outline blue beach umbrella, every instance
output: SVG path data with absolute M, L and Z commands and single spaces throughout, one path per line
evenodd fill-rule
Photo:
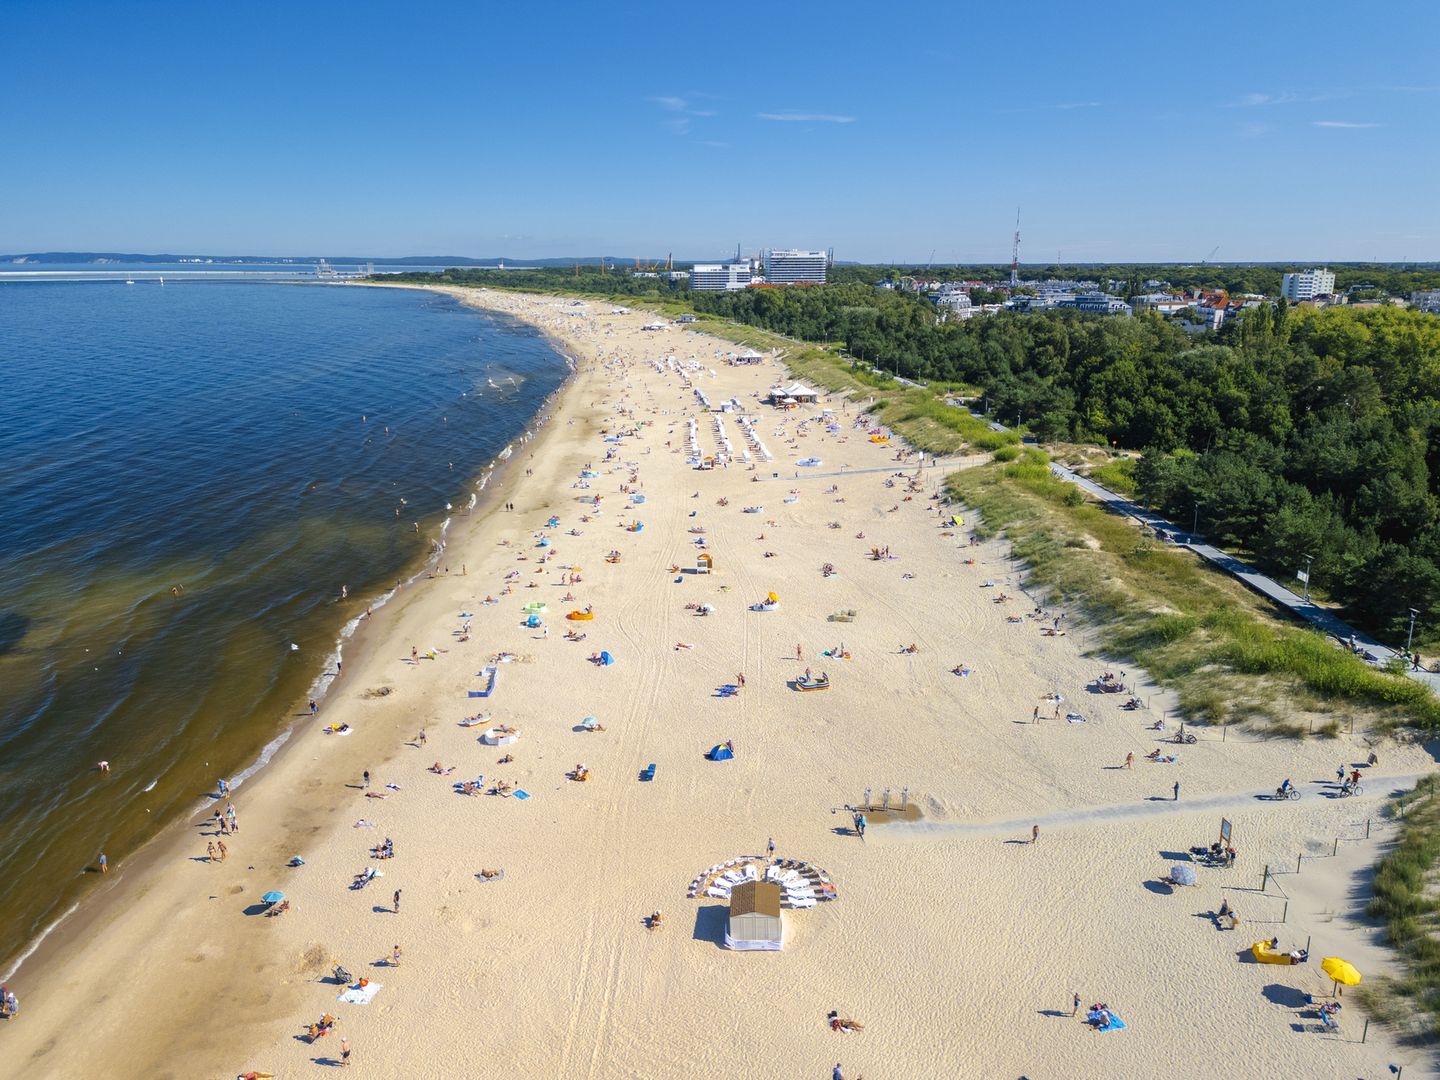
M 1197 882 L 1197 876 L 1195 868 L 1191 864 L 1179 863 L 1171 865 L 1171 877 L 1178 885 L 1187 886 L 1194 886 Z
M 271 891 L 266 893 L 261 897 L 262 901 L 268 904 L 272 904 L 280 902 L 284 900 L 284 894 L 279 891 Z

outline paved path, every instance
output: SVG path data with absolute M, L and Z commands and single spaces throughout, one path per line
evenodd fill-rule
M 835 471 L 818 471 L 813 468 L 792 469 L 788 466 L 783 469 L 777 469 L 774 462 L 756 462 L 756 474 L 762 482 L 775 480 L 788 481 L 810 479 L 843 477 L 853 475 L 882 473 L 913 476 L 919 463 L 912 461 L 894 461 L 889 466 L 846 469 Z M 972 456 L 941 459 L 925 458 L 923 470 L 939 467 L 954 469 L 977 465 L 989 459 L 987 455 Z
M 1175 802 L 1170 795 L 1175 776 L 1164 772 L 1162 767 L 1147 768 L 1147 778 L 1154 776 L 1157 794 L 1141 801 L 1052 811 L 1031 817 L 975 822 L 951 822 L 922 820 L 910 823 L 898 822 L 871 828 L 870 833 L 888 835 L 941 833 L 972 836 L 1002 836 L 1028 840 L 1032 825 L 1041 825 L 1042 839 L 1047 830 L 1136 820 L 1164 815 L 1252 809 L 1258 806 L 1274 806 L 1276 813 L 1303 813 L 1306 807 L 1325 806 L 1340 800 L 1374 817 L 1374 804 L 1412 789 L 1425 774 L 1375 775 L 1362 776 L 1362 794 L 1341 800 L 1335 795 L 1338 786 L 1332 781 L 1302 781 L 1296 784 L 1302 797 L 1296 801 L 1274 799 L 1270 792 L 1234 791 L 1213 793 L 1191 798 L 1185 795 L 1185 781 L 1181 778 L 1181 799 Z
M 1053 461 L 1049 467 L 1057 477 L 1074 484 L 1111 509 L 1171 535 L 1175 541 L 1292 613 L 1342 642 L 1355 644 L 1372 663 L 1382 665 L 1393 659 L 1407 660 L 1403 653 L 1382 644 L 1368 634 L 1355 629 L 1340 619 L 1331 611 L 1293 592 L 1236 558 L 1205 542 L 1200 536 L 1189 535 L 1169 521 Z M 1440 693 L 1440 673 L 1407 670 L 1409 676 Z

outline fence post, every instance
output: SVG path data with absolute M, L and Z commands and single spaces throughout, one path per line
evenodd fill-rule
M 1338 854 L 1338 835 L 1334 840 L 1332 847 L 1332 857 Z
M 1366 1018 L 1361 1040 L 1362 1044 L 1365 1043 L 1368 1034 L 1369 1018 Z
M 1269 867 L 1266 863 L 1262 876 L 1262 881 L 1261 892 L 1264 893 L 1268 885 Z
M 1297 867 L 1296 871 L 1297 875 L 1301 872 L 1301 862 L 1303 858 L 1303 853 L 1297 855 Z
M 1285 902 L 1284 907 L 1282 911 L 1282 923 L 1288 922 L 1288 898 Z
M 1367 818 L 1366 823 L 1366 831 L 1365 836 L 1367 840 L 1370 838 L 1370 833 L 1371 819 Z

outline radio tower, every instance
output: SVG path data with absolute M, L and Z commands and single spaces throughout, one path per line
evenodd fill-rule
M 1011 287 L 1017 286 L 1019 282 L 1018 273 L 1018 257 L 1020 242 L 1020 210 L 1017 206 L 1016 228 L 1013 236 L 1012 259 L 1010 282 Z

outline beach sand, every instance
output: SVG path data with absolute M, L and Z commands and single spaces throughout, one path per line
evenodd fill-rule
M 439 571 L 380 612 L 323 711 L 235 800 L 242 826 L 223 865 L 203 861 L 207 830 L 180 827 L 105 884 L 62 946 L 37 954 L 14 981 L 23 1015 L 1 1029 L 0 1076 L 230 1077 L 250 1068 L 296 1078 L 337 1060 L 345 1036 L 365 1076 L 824 1077 L 838 1060 L 848 1076 L 1382 1076 L 1389 1061 L 1428 1076 L 1426 1059 L 1365 1022 L 1347 996 L 1338 1039 L 1302 1015 L 1302 994 L 1329 992 L 1318 958 L 1341 954 L 1373 978 L 1394 962 L 1362 917 L 1365 872 L 1390 834 L 1375 821 L 1383 797 L 1434 767 L 1422 747 L 1385 743 L 1360 798 L 1330 799 L 1323 781 L 1370 749 L 1361 735 L 1298 743 L 1204 730 L 1166 766 L 1145 761 L 1168 699 L 1135 671 L 1123 676 L 1149 707 L 1131 712 L 1086 687 L 1117 664 L 1084 654 L 1091 641 L 1073 616 L 1049 637 L 1003 539 L 975 545 L 933 497 L 944 475 L 871 440 L 856 403 L 836 399 L 778 414 L 755 397 L 789 376 L 779 363 L 726 367 L 731 345 L 598 303 L 463 290 L 463 299 L 542 326 L 579 364 L 546 429 L 516 452 L 490 503 L 455 525 Z M 703 870 L 746 855 L 762 858 L 772 837 L 777 856 L 825 869 L 837 898 L 786 914 L 782 953 L 724 950 L 725 901 L 686 893 Z M 775 460 L 700 471 L 688 465 L 687 420 L 706 455 L 720 445 L 696 388 L 714 404 L 736 397 Z M 1222 815 L 1233 823 L 1239 863 L 1179 889 L 1159 881 L 1187 848 L 1215 840 Z M 887 791 L 918 806 L 920 819 L 853 832 L 849 807 Z M 1250 942 L 1278 934 L 1285 949 L 1311 942 L 1312 964 L 1283 968 L 1247 962 Z M 368 1006 L 336 1004 L 333 963 L 383 986 Z M 1098 1035 L 1071 1014 L 1071 994 L 1109 1005 L 1129 1027 Z M 485 746 L 460 720 L 482 711 L 520 731 L 513 746 Z M 455 783 L 479 774 L 523 788 L 530 798 L 457 794 Z M 1243 916 L 1239 929 L 1221 932 L 1207 916 L 1226 898 Z M 1297 803 L 1258 799 L 1288 775 L 1306 792 Z M 279 919 L 257 913 L 266 890 L 284 890 L 292 908 Z M 789 684 L 808 669 L 830 675 L 829 690 L 801 694 Z M 506 651 L 491 698 L 473 698 L 491 657 Z M 328 1011 L 340 1025 L 313 1045 L 297 1036 Z M 861 1033 L 832 1032 L 829 1011 L 864 1022 Z M 722 419 L 737 456 L 747 446 L 735 413 Z M 714 557 L 714 573 L 694 574 L 699 538 Z M 523 626 L 530 602 L 544 602 L 543 629 Z M 735 759 L 711 762 L 704 752 L 729 739 Z M 362 889 L 349 886 L 367 865 L 384 873 Z M 389 836 L 394 859 L 368 854 Z M 773 590 L 778 610 L 751 610 Z M 1042 696 L 1062 694 L 1061 720 Z M 590 605 L 593 621 L 564 619 Z

